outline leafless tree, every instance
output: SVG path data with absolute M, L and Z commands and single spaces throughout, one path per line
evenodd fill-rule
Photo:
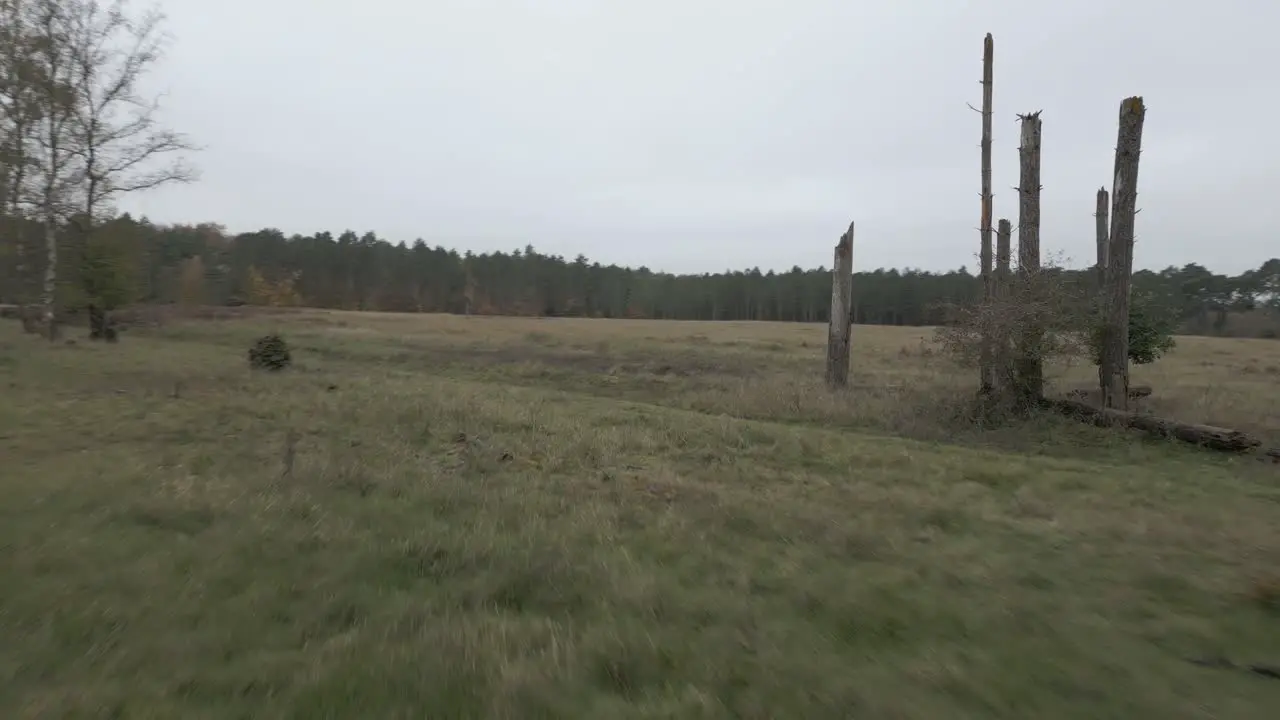
M 834 259 L 832 273 L 832 298 L 829 322 L 828 350 L 826 372 L 826 382 L 832 387 L 843 387 L 847 385 L 849 372 L 852 316 L 853 267 L 852 258 L 855 224 L 851 222 L 847 231 L 841 236 L 834 249 Z
M 1146 107 L 1141 96 L 1133 96 L 1121 102 L 1113 177 L 1108 255 L 1103 294 L 1106 305 L 1099 372 L 1099 377 L 1104 407 L 1127 410 L 1129 381 L 1129 324 L 1131 277 L 1133 262 L 1138 172 Z
M 981 83 L 983 87 L 982 107 L 981 166 L 980 257 L 980 274 L 982 279 L 984 300 L 989 302 L 993 299 L 992 258 L 992 154 L 993 72 L 993 36 L 988 32 L 984 39 L 983 74 Z M 990 394 L 994 389 L 994 338 L 989 338 L 985 344 L 980 363 L 980 389 L 983 394 Z
M 30 70 L 27 80 L 34 108 L 35 121 L 30 168 L 30 185 L 17 189 L 43 226 L 45 259 L 41 304 L 43 308 L 43 327 L 51 340 L 57 336 L 56 314 L 58 249 L 57 240 L 58 227 L 75 206 L 81 175 L 72 146 L 72 129 L 75 98 L 74 75 L 70 49 L 73 3 L 56 0 L 31 0 L 24 7 L 25 30 L 28 34 L 31 50 L 26 59 Z
M 195 179 L 195 170 L 186 162 L 186 154 L 197 149 L 184 137 L 163 127 L 158 120 L 159 100 L 142 97 L 141 81 L 161 58 L 167 37 L 160 31 L 164 16 L 154 9 L 132 14 L 127 0 L 1 0 L 7 19 L 5 32 L 21 41 L 6 44 L 6 53 L 13 56 L 5 69 L 15 85 L 6 88 L 6 98 L 24 97 L 30 105 L 6 103 L 20 111 L 29 106 L 31 113 L 17 115 L 31 122 L 29 143 L 23 143 L 16 164 L 8 161 L 11 207 L 23 206 L 43 227 L 46 253 L 42 300 L 45 327 L 51 339 L 56 336 L 56 315 L 59 229 L 73 219 L 85 241 L 98 219 L 112 210 L 111 203 L 121 195 Z M 5 147 L 17 147 L 11 139 Z
M 1018 238 L 1018 282 L 1031 288 L 1039 284 L 1036 278 L 1042 271 L 1040 239 L 1040 197 L 1041 137 L 1042 125 L 1039 111 L 1020 116 L 1021 125 Z M 1033 323 L 1026 326 L 1016 340 L 1018 347 L 1016 364 L 1017 394 L 1023 404 L 1030 407 L 1043 397 L 1044 375 L 1044 353 L 1040 350 L 1045 329 Z
M 73 151 L 82 166 L 84 189 L 80 209 L 83 222 L 94 223 L 119 195 L 153 189 L 170 183 L 191 182 L 197 175 L 186 156 L 197 149 L 186 137 L 162 126 L 158 120 L 159 99 L 140 96 L 140 81 L 162 57 L 168 37 L 160 30 L 165 16 L 153 8 L 131 18 L 127 0 L 114 0 L 109 4 L 93 0 L 62 0 L 76 6 L 70 52 L 77 98 L 74 104 Z

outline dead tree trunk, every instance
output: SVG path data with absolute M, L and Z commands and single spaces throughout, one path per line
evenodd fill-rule
M 1041 266 L 1039 229 L 1040 215 L 1041 119 L 1039 111 L 1021 117 L 1019 201 L 1019 260 L 1018 273 L 1023 292 L 1029 295 L 1038 284 L 1038 277 Z M 1016 364 L 1016 395 L 1026 407 L 1038 403 L 1043 396 L 1043 361 L 1041 349 L 1044 330 L 1033 321 L 1020 328 Z M 1024 301 L 1035 302 L 1035 297 L 1027 297 Z
M 1109 213 L 1109 198 L 1107 190 L 1104 186 L 1098 190 L 1096 200 L 1096 210 L 1095 214 L 1096 222 L 1096 270 L 1098 289 L 1104 287 L 1106 269 L 1108 265 L 1109 249 L 1108 245 L 1109 233 L 1108 219 Z
M 847 386 L 850 362 L 851 321 L 850 316 L 852 305 L 852 248 L 855 224 L 851 223 L 846 233 L 840 237 L 834 251 L 831 310 L 829 320 L 829 332 L 826 377 L 828 385 L 832 387 L 842 387 Z
M 1112 194 L 1108 257 L 1103 294 L 1105 304 L 1105 316 L 1100 357 L 1099 378 L 1103 404 L 1105 408 L 1127 409 L 1129 377 L 1129 322 L 1131 278 L 1133 258 L 1138 174 L 1145 106 L 1141 97 L 1130 97 L 1123 101 L 1120 108 Z
M 1011 294 L 1011 222 L 1006 219 L 1001 219 L 997 222 L 994 284 L 995 288 L 994 293 L 997 305 L 1001 306 L 1008 301 Z M 1011 340 L 1008 327 L 998 321 L 995 326 L 994 376 L 997 392 L 1008 393 L 1014 385 L 1013 379 L 1011 349 Z
M 989 306 L 994 296 L 992 274 L 992 207 L 993 201 L 991 188 L 992 176 L 991 164 L 993 93 L 993 39 L 991 33 L 987 33 L 984 40 L 983 69 L 982 83 L 983 91 L 981 116 L 982 120 L 981 151 L 980 270 L 985 301 Z M 987 332 L 983 338 L 980 355 L 980 389 L 983 394 L 990 394 L 995 386 L 994 356 L 996 339 Z

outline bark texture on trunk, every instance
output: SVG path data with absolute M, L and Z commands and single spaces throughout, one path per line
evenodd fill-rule
M 1138 172 L 1145 107 L 1141 97 L 1130 97 L 1121 102 L 1113 181 L 1107 268 L 1102 296 L 1106 306 L 1099 371 L 1099 381 L 1104 408 L 1127 409 L 1129 378 L 1129 324 L 1131 281 L 1134 246 Z
M 56 302 L 58 253 L 56 217 L 52 212 L 46 214 L 44 233 L 45 237 L 46 263 L 43 279 L 42 295 L 43 321 L 43 329 L 48 339 L 52 342 L 58 338 L 57 314 Z
M 1038 283 L 1038 276 L 1041 266 L 1040 231 L 1040 210 L 1041 126 L 1040 112 L 1021 116 L 1020 175 L 1019 185 L 1018 274 L 1025 293 Z M 1041 351 L 1043 329 L 1033 324 L 1023 328 L 1018 343 L 1016 366 L 1016 389 L 1018 398 L 1023 404 L 1034 405 L 1043 395 L 1043 359 Z
M 993 37 L 989 32 L 984 39 L 983 70 L 982 83 L 983 91 L 981 115 L 982 119 L 981 152 L 980 270 L 985 301 L 990 304 L 994 293 L 992 273 L 992 174 L 993 51 Z M 982 340 L 980 356 L 980 387 L 982 393 L 989 394 L 995 389 L 995 344 L 997 340 L 988 333 Z
M 1007 219 L 1001 219 L 997 222 L 994 283 L 995 287 L 994 294 L 998 305 L 1008 301 L 1011 293 L 1012 274 L 1011 269 L 1011 241 L 1012 231 L 1011 222 Z M 1006 394 L 1015 386 L 1012 363 L 1011 340 L 1007 328 L 997 323 L 993 362 L 994 366 L 993 373 L 997 391 Z
M 1247 452 L 1261 445 L 1260 441 L 1241 431 L 1212 426 L 1183 423 L 1153 416 L 1109 408 L 1100 408 L 1078 401 L 1059 399 L 1044 400 L 1046 406 L 1069 416 L 1104 427 L 1125 427 L 1138 430 L 1161 437 L 1174 439 L 1210 449 L 1228 452 Z
M 1109 227 L 1108 223 L 1109 213 L 1109 196 L 1105 187 L 1097 190 L 1095 215 L 1096 221 L 1096 269 L 1098 288 L 1104 287 L 1106 269 L 1109 264 Z
M 852 292 L 852 249 L 855 225 L 851 223 L 845 234 L 841 236 L 834 250 L 831 309 L 830 315 L 826 375 L 826 382 L 833 387 L 847 386 L 850 363 Z

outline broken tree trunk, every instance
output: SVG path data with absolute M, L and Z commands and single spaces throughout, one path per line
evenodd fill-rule
M 1019 261 L 1018 274 L 1025 293 L 1037 285 L 1041 266 L 1039 230 L 1040 214 L 1041 120 L 1038 112 L 1021 116 L 1020 172 L 1019 189 Z M 1016 365 L 1016 394 L 1020 402 L 1029 407 L 1037 403 L 1043 396 L 1043 366 L 1042 347 L 1043 329 L 1034 323 L 1022 328 L 1018 342 Z
M 1109 408 L 1100 408 L 1081 402 L 1062 399 L 1048 399 L 1043 401 L 1044 405 L 1066 415 L 1103 427 L 1128 427 L 1161 437 L 1174 439 L 1215 450 L 1230 452 L 1247 452 L 1259 446 L 1260 441 L 1241 431 L 1205 425 L 1188 424 L 1166 419 Z
M 826 380 L 830 387 L 845 387 L 848 381 L 850 357 L 852 292 L 852 248 L 855 224 L 851 223 L 846 233 L 841 236 L 834 250 L 831 310 L 829 320 L 829 329 Z
M 993 298 L 992 261 L 992 193 L 991 189 L 992 175 L 991 164 L 993 93 L 993 36 L 987 32 L 984 42 L 982 88 L 981 181 L 980 238 L 980 271 L 985 301 L 989 306 Z M 995 386 L 995 344 L 998 339 L 991 337 L 989 329 L 981 340 L 980 359 L 980 389 L 983 394 L 990 394 Z
M 1138 172 L 1145 107 L 1141 97 L 1130 97 L 1123 101 L 1120 108 L 1117 146 L 1115 152 L 1107 268 L 1102 296 L 1105 305 L 1099 371 L 1099 381 L 1104 408 L 1127 409 L 1129 376 L 1129 322 L 1131 278 L 1133 261 Z
M 997 222 L 994 283 L 995 287 L 994 293 L 998 307 L 1007 301 L 1011 294 L 1011 222 L 1007 219 L 1001 219 Z M 993 360 L 994 368 L 993 374 L 997 391 L 1002 394 L 1007 394 L 1014 385 L 1012 368 L 1011 341 L 1007 327 L 1000 323 L 996 323 L 995 351 Z
M 1108 219 L 1109 213 L 1109 196 L 1105 187 L 1097 191 L 1095 216 L 1096 220 L 1096 264 L 1097 286 L 1102 289 L 1105 285 L 1105 275 L 1108 264 L 1109 249 L 1108 245 L 1109 233 Z

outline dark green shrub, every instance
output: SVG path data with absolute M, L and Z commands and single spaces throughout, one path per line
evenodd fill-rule
M 1131 303 L 1129 318 L 1129 361 L 1137 365 L 1152 363 L 1174 348 L 1175 342 L 1173 337 L 1174 323 L 1167 313 L 1158 312 L 1150 303 L 1136 299 Z M 1092 360 L 1095 365 L 1100 363 L 1101 351 L 1105 329 L 1103 323 L 1100 319 L 1094 323 L 1090 339 L 1090 351 Z
M 248 355 L 250 367 L 254 369 L 262 369 L 272 371 L 279 371 L 291 366 L 291 353 L 285 340 L 278 333 L 260 337 L 249 350 Z

